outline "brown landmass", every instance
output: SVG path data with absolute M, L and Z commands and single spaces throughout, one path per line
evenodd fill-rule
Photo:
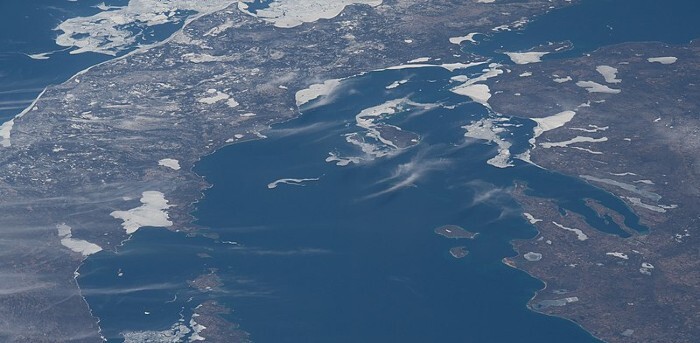
M 534 239 L 514 242 L 515 249 L 522 255 L 504 261 L 546 282 L 546 287 L 529 303 L 534 310 L 571 319 L 607 342 L 697 342 L 700 336 L 700 252 L 697 231 L 700 221 L 700 88 L 700 43 L 674 46 L 657 43 L 632 43 L 607 47 L 584 57 L 517 66 L 491 86 L 494 95 L 490 101 L 496 112 L 520 117 L 541 118 L 572 109 L 576 114 L 567 125 L 542 133 L 531 152 L 531 161 L 544 168 L 584 179 L 624 200 L 650 230 L 640 233 L 626 226 L 622 215 L 589 198 L 585 203 L 602 218 L 607 216 L 631 236 L 626 238 L 602 232 L 590 226 L 581 215 L 568 211 L 563 214 L 555 201 L 527 195 L 525 184 L 516 185 L 513 194 L 526 212 L 541 220 L 534 223 L 540 233 Z M 595 69 L 602 64 L 616 68 L 618 81 L 607 80 Z M 579 81 L 592 81 L 612 89 L 604 93 L 588 92 Z M 650 63 L 647 59 L 660 56 L 678 57 L 673 64 Z M 576 299 L 561 306 L 538 306 L 545 300 Z M 542 259 L 528 262 L 522 254 L 529 252 L 541 253 Z M 577 136 L 589 137 L 596 142 L 570 142 Z M 573 80 L 559 83 L 553 80 L 567 77 Z M 532 76 L 520 77 L 523 72 L 531 72 Z

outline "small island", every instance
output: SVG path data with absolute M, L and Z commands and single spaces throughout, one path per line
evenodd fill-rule
M 473 239 L 477 237 L 479 233 L 473 233 L 462 228 L 462 227 L 455 225 L 445 225 L 439 227 L 434 230 L 436 234 L 441 235 L 447 238 L 456 239 Z
M 459 259 L 466 257 L 469 253 L 469 252 L 465 246 L 458 246 L 450 249 L 449 252 L 454 258 Z

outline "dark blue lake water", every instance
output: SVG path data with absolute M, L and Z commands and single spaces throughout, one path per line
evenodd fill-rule
M 140 229 L 118 253 L 101 253 L 91 256 L 80 270 L 79 282 L 109 341 L 119 343 L 123 331 L 165 330 L 182 317 L 188 318 L 195 306 L 212 297 L 236 310 L 228 318 L 239 323 L 258 342 L 598 342 L 572 322 L 533 313 L 525 305 L 543 283 L 501 263 L 502 258 L 514 255 L 510 240 L 535 236 L 535 230 L 522 217 L 519 207 L 507 194 L 515 181 L 527 182 L 537 195 L 556 199 L 562 208 L 582 213 L 591 224 L 603 231 L 623 235 L 619 228 L 597 217 L 580 199 L 594 198 L 631 218 L 628 224 L 640 230 L 627 206 L 609 194 L 582 182 L 516 161 L 514 167 L 500 170 L 485 163 L 497 153 L 493 145 L 465 142 L 463 126 L 489 115 L 488 111 L 450 92 L 449 77 L 459 74 L 439 69 L 376 72 L 349 80 L 348 91 L 331 104 L 307 110 L 298 119 L 273 127 L 268 139 L 231 146 L 203 159 L 195 169 L 214 185 L 198 205 L 198 223 L 220 236 L 216 239 L 188 237 L 161 229 Z M 573 49 L 544 58 L 564 58 L 579 55 L 605 45 L 629 41 L 659 40 L 680 44 L 700 35 L 695 1 L 634 1 L 592 0 L 539 17 L 523 30 L 499 33 L 466 48 L 509 64 L 497 51 L 516 51 L 552 41 L 572 41 Z M 69 17 L 94 14 L 97 1 L 62 1 L 0 2 L 0 117 L 6 118 L 19 112 L 47 85 L 63 81 L 79 70 L 109 58 L 103 55 L 56 53 L 47 60 L 35 60 L 23 55 L 56 50 L 54 26 Z M 386 122 L 421 135 L 421 144 L 400 154 L 342 167 L 325 161 L 329 153 L 359 156 L 357 149 L 347 143 L 345 134 L 361 131 L 355 124 L 355 115 L 366 108 L 404 97 L 419 103 L 440 103 L 444 106 L 425 111 L 406 110 Z M 185 281 L 215 268 L 225 284 L 223 291 L 204 294 L 192 290 Z M 456 242 L 434 234 L 434 227 L 453 223 L 480 234 L 476 240 Z M 513 153 L 526 150 L 533 123 L 511 118 Z M 282 178 L 319 179 L 296 185 L 280 184 L 271 190 L 267 184 Z M 471 253 L 463 259 L 452 258 L 447 249 L 464 244 Z M 384 86 L 403 78 L 411 81 L 390 91 Z M 252 9 L 265 7 L 269 1 L 260 1 Z M 404 180 L 410 186 L 393 189 Z

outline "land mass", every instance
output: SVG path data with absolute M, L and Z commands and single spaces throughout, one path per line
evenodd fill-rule
M 450 64 L 442 68 L 458 68 L 474 56 L 464 55 L 450 38 L 522 25 L 524 20 L 559 7 L 571 5 L 572 1 L 536 1 L 504 3 L 387 0 L 340 7 L 336 17 L 325 12 L 314 18 L 314 1 L 280 3 L 302 7 L 279 14 L 264 12 L 258 18 L 233 1 L 229 7 L 195 19 L 163 43 L 145 48 L 86 70 L 59 85 L 50 87 L 24 112 L 0 128 L 0 204 L 5 214 L 0 220 L 3 229 L 1 273 L 5 276 L 0 297 L 0 339 L 9 342 L 101 342 L 99 325 L 82 296 L 74 275 L 86 256 L 101 250 L 115 251 L 126 238 L 143 227 L 161 227 L 188 232 L 196 231 L 191 214 L 207 183 L 191 169 L 199 159 L 227 145 L 263 137 L 270 125 L 298 116 L 298 92 L 325 80 L 341 79 L 367 71 L 401 65 L 418 58 L 420 52 L 431 51 L 433 59 Z M 190 339 L 202 337 L 215 342 L 245 342 L 249 336 L 219 315 L 227 311 L 208 301 L 195 311 L 207 324 L 204 330 L 194 318 L 185 331 Z M 336 2 L 321 2 L 331 6 L 329 12 L 336 11 Z M 135 337 L 150 337 L 151 333 L 134 333 Z M 316 21 L 323 16 L 333 19 Z
M 597 201 L 585 198 L 585 206 L 604 222 L 618 228 L 617 233 L 606 233 L 595 227 L 580 213 L 563 209 L 557 201 L 532 195 L 526 184 L 516 184 L 513 193 L 522 206 L 526 218 L 540 231 L 536 238 L 513 243 L 520 255 L 505 262 L 547 282 L 545 286 L 529 304 L 534 310 L 571 319 L 607 342 L 692 342 L 700 338 L 700 277 L 697 229 L 700 219 L 700 119 L 698 113 L 700 94 L 700 42 L 694 41 L 684 45 L 670 45 L 658 43 L 629 43 L 606 47 L 579 58 L 544 61 L 540 63 L 513 66 L 512 72 L 490 85 L 495 93 L 489 102 L 496 112 L 537 121 L 537 125 L 529 153 L 519 156 L 541 167 L 577 178 L 607 191 L 625 202 L 648 230 L 629 228 L 635 220 Z

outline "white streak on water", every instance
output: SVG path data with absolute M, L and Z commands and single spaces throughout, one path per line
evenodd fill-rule
M 410 162 L 398 165 L 391 177 L 382 180 L 378 183 L 393 182 L 393 184 L 384 190 L 374 193 L 366 197 L 366 199 L 372 198 L 387 194 L 409 187 L 414 187 L 418 181 L 425 177 L 429 173 L 434 170 L 442 170 L 450 164 L 450 161 L 446 159 L 428 159 L 424 158 L 424 154 L 419 154 L 410 161 Z
M 306 182 L 313 181 L 317 181 L 321 179 L 319 178 L 305 178 L 299 179 L 289 178 L 285 178 L 283 179 L 279 179 L 268 184 L 267 187 L 269 189 L 273 189 L 277 188 L 279 184 L 284 184 L 296 186 L 305 186 L 304 183 Z

